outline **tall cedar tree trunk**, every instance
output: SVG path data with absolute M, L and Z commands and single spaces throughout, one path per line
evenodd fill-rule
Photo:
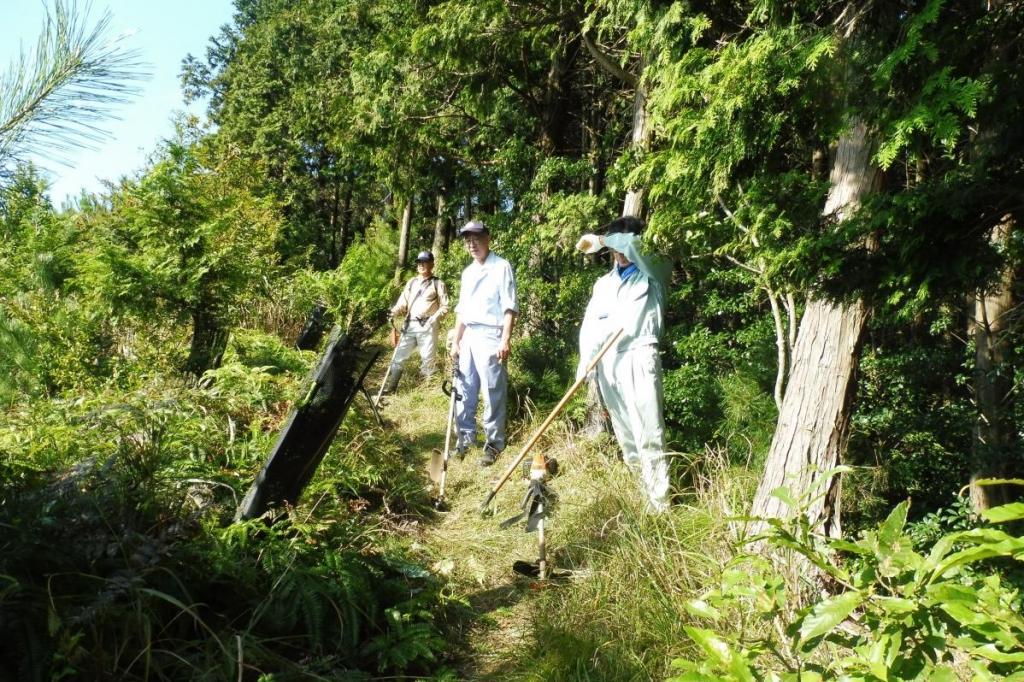
M 206 371 L 218 366 L 225 350 L 228 338 L 228 332 L 221 324 L 209 306 L 200 304 L 192 313 L 193 331 L 189 353 L 184 366 L 185 371 L 197 377 L 201 376 Z
M 777 488 L 786 485 L 798 500 L 820 482 L 822 476 L 839 464 L 847 439 L 860 347 L 868 311 L 863 301 L 839 304 L 811 297 L 802 318 L 793 355 L 789 381 L 761 481 L 753 503 L 752 515 L 771 518 L 788 518 L 795 512 L 771 493 Z M 873 190 L 880 176 L 878 169 L 871 164 L 872 146 L 866 127 L 859 122 L 840 138 L 830 177 L 831 187 L 823 214 L 827 220 L 842 221 L 856 210 L 863 196 Z M 817 488 L 805 511 L 813 528 L 835 537 L 840 534 L 839 478 L 833 477 Z
M 974 384 L 978 413 L 973 439 L 970 495 L 973 508 L 979 511 L 1010 501 L 1005 486 L 979 486 L 975 482 L 982 479 L 1008 477 L 1011 473 L 1007 465 L 1011 457 L 1015 456 L 1017 442 L 1012 403 L 1013 369 L 1010 357 L 1012 351 L 1009 336 L 1012 331 L 1011 320 L 1016 301 L 1013 293 L 1014 275 L 1012 267 L 1008 265 L 1001 274 L 1000 281 L 989 291 L 979 292 L 973 303 L 974 310 L 969 325 L 976 349 Z M 994 246 L 1004 248 L 1009 243 L 1015 227 L 1013 217 L 1007 214 L 994 229 L 990 238 Z
M 395 274 L 395 282 L 400 281 L 408 261 L 408 255 L 413 205 L 413 197 L 411 194 L 406 201 L 400 226 L 399 238 L 398 257 Z
M 346 189 L 344 203 L 341 212 L 341 220 L 339 232 L 339 252 L 337 256 L 337 261 L 339 264 L 344 257 L 351 239 L 350 235 L 352 220 L 352 204 L 354 180 L 350 180 L 346 184 Z
M 444 193 L 438 193 L 436 199 L 436 217 L 432 248 L 436 260 L 446 251 L 448 244 L 448 222 L 446 212 L 446 199 Z
M 648 123 L 648 115 L 646 111 L 647 97 L 646 89 L 642 82 L 642 78 L 638 80 L 635 91 L 633 110 L 633 124 L 631 140 L 631 148 L 636 149 L 646 149 L 650 134 L 650 127 Z M 624 200 L 622 215 L 644 218 L 644 206 L 645 192 L 644 188 L 630 188 Z
M 579 35 L 578 26 L 565 26 L 552 52 L 545 88 L 544 105 L 542 113 L 541 149 L 546 156 L 562 154 L 568 146 L 565 139 L 565 132 L 571 85 L 570 80 L 571 69 L 574 64 L 574 58 L 579 46 Z
M 1000 275 L 1000 280 L 991 290 L 978 292 L 974 300 L 968 324 L 968 332 L 975 342 L 974 390 L 978 413 L 973 435 L 970 489 L 971 505 L 978 512 L 1010 501 L 1011 491 L 1004 486 L 980 486 L 977 481 L 990 478 L 1004 478 L 1012 476 L 1010 462 L 1020 457 L 1016 450 L 1019 445 L 1014 418 L 1012 344 L 1010 339 L 1014 330 L 1012 311 L 1016 302 L 1014 294 L 1015 272 L 1009 263 Z M 990 233 L 990 243 L 1002 251 L 1010 244 L 1016 225 L 1014 216 L 1008 213 Z M 986 129 L 979 135 L 978 148 L 999 143 L 993 129 Z M 995 42 L 992 46 L 992 58 L 998 61 L 1006 58 L 1007 45 Z M 989 0 L 988 11 L 1001 9 L 1006 0 Z

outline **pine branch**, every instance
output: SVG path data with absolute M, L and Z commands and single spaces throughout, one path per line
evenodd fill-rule
M 124 35 L 110 37 L 111 14 L 107 10 L 91 28 L 88 22 L 89 3 L 80 9 L 75 0 L 55 0 L 52 10 L 48 9 L 44 25 L 34 50 L 21 53 L 0 78 L 0 173 L 32 152 L 65 164 L 67 152 L 80 147 L 95 148 L 96 143 L 109 138 L 109 133 L 102 125 L 103 121 L 115 118 L 110 109 L 128 101 L 138 90 L 138 82 L 149 75 L 138 58 L 138 51 L 123 47 Z

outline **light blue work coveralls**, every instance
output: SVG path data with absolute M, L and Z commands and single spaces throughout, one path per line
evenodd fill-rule
M 667 508 L 669 482 L 667 462 L 664 453 L 664 433 L 662 372 L 658 344 L 662 333 L 669 268 L 666 263 L 642 254 L 639 249 L 639 236 L 632 234 L 606 234 L 604 245 L 620 252 L 636 267 L 623 278 L 616 266 L 595 283 L 580 332 L 580 364 L 577 372 L 579 376 L 604 344 L 621 326 L 624 330 L 616 344 L 606 352 L 596 369 L 598 387 L 608 409 L 613 429 L 627 465 L 639 471 L 650 508 L 658 512 Z
M 459 302 L 456 307 L 457 319 L 466 326 L 461 341 L 458 361 L 460 374 L 459 389 L 464 399 L 456 403 L 456 425 L 458 433 L 458 447 L 463 450 L 476 442 L 476 412 L 480 393 L 484 398 L 483 429 L 487 445 L 500 453 L 506 446 L 507 389 L 508 377 L 506 364 L 498 361 L 497 352 L 500 345 L 505 311 L 518 312 L 514 275 L 510 263 L 490 251 L 482 264 L 474 261 L 462 272 Z

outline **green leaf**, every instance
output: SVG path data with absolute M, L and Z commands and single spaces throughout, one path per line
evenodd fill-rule
M 685 610 L 692 615 L 699 617 L 715 620 L 720 617 L 720 612 L 715 608 L 702 599 L 694 599 L 684 603 Z
M 933 669 L 927 680 L 930 682 L 957 682 L 958 678 L 954 671 L 950 668 L 944 665 L 940 665 Z
M 791 549 L 804 557 L 824 573 L 845 584 L 850 582 L 849 574 L 842 568 L 834 564 L 821 552 L 812 546 L 798 540 L 790 534 L 781 532 L 777 534 L 769 534 L 767 539 L 774 545 Z
M 788 487 L 778 487 L 771 492 L 771 496 L 781 501 L 792 509 L 797 509 L 799 505 L 795 498 L 792 495 Z
M 1016 520 L 1024 519 L 1024 503 L 1016 502 L 984 510 L 981 513 L 982 517 L 993 523 L 999 523 Z
M 701 628 L 691 627 L 684 627 L 684 631 L 701 647 L 710 659 L 722 668 L 732 671 L 736 679 L 746 682 L 754 682 L 754 677 L 741 654 L 735 651 L 730 644 L 713 631 Z
M 889 547 L 897 543 L 902 535 L 902 531 L 905 526 L 909 507 L 909 503 L 905 501 L 896 506 L 879 528 L 878 535 L 879 544 Z
M 809 639 L 828 633 L 837 625 L 847 618 L 849 614 L 863 602 L 863 596 L 860 591 L 852 590 L 825 600 L 815 605 L 800 625 L 800 635 L 799 646 L 803 646 Z
M 995 644 L 990 643 L 970 650 L 971 653 L 995 662 L 1002 663 L 1024 662 L 1024 652 L 1019 651 L 1012 653 L 1003 652 L 998 649 Z
M 808 487 L 805 494 L 809 499 L 815 494 L 824 486 L 828 483 L 836 476 L 847 473 L 851 473 L 853 468 L 845 465 L 839 465 L 821 473 L 817 479 Z
M 1024 539 L 1012 536 L 1004 532 L 992 529 L 975 529 L 947 537 L 953 537 L 962 542 L 974 542 L 975 546 L 951 554 L 937 564 L 928 582 L 931 583 L 947 574 L 951 570 L 960 566 L 993 557 L 1015 557 L 1024 554 Z
M 871 674 L 878 678 L 883 680 L 888 678 L 888 671 L 889 667 L 887 659 L 887 653 L 890 646 L 892 644 L 893 636 L 889 634 L 881 634 L 867 646 L 861 647 L 857 647 L 856 650 L 863 658 L 868 665 Z
M 919 604 L 914 600 L 892 597 L 879 596 L 874 598 L 874 602 L 880 606 L 890 615 L 897 614 L 901 615 L 915 611 Z
M 829 546 L 836 551 L 842 551 L 863 556 L 872 554 L 872 552 L 867 548 L 860 545 L 860 544 L 841 539 L 829 540 Z

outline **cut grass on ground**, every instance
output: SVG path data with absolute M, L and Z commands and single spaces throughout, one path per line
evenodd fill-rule
M 524 523 L 502 530 L 499 522 L 518 513 L 526 486 L 517 469 L 492 503 L 493 514 L 482 516 L 479 509 L 491 486 L 517 456 L 547 410 L 535 410 L 533 422 L 510 424 L 510 445 L 494 467 L 480 468 L 478 447 L 462 461 L 453 457 L 449 465 L 446 497 L 449 509 L 419 523 L 413 544 L 424 562 L 449 581 L 454 605 L 447 625 L 454 665 L 463 680 L 647 680 L 667 677 L 671 658 L 689 653 L 683 625 L 693 624 L 681 606 L 714 580 L 728 556 L 728 535 L 725 520 L 729 509 L 741 508 L 743 491 L 749 488 L 749 474 L 716 466 L 702 485 L 684 492 L 667 515 L 646 515 L 637 479 L 618 460 L 612 438 L 587 439 L 558 419 L 536 446 L 559 461 L 560 473 L 547 483 L 557 498 L 547 525 L 548 563 L 571 572 L 571 577 L 544 583 L 512 573 L 513 560 L 536 561 L 538 552 L 536 534 L 524 532 Z M 443 450 L 448 401 L 438 379 L 421 383 L 407 376 L 398 394 L 387 399 L 386 428 L 394 430 L 421 461 L 424 485 L 431 485 L 426 473 L 432 450 Z

